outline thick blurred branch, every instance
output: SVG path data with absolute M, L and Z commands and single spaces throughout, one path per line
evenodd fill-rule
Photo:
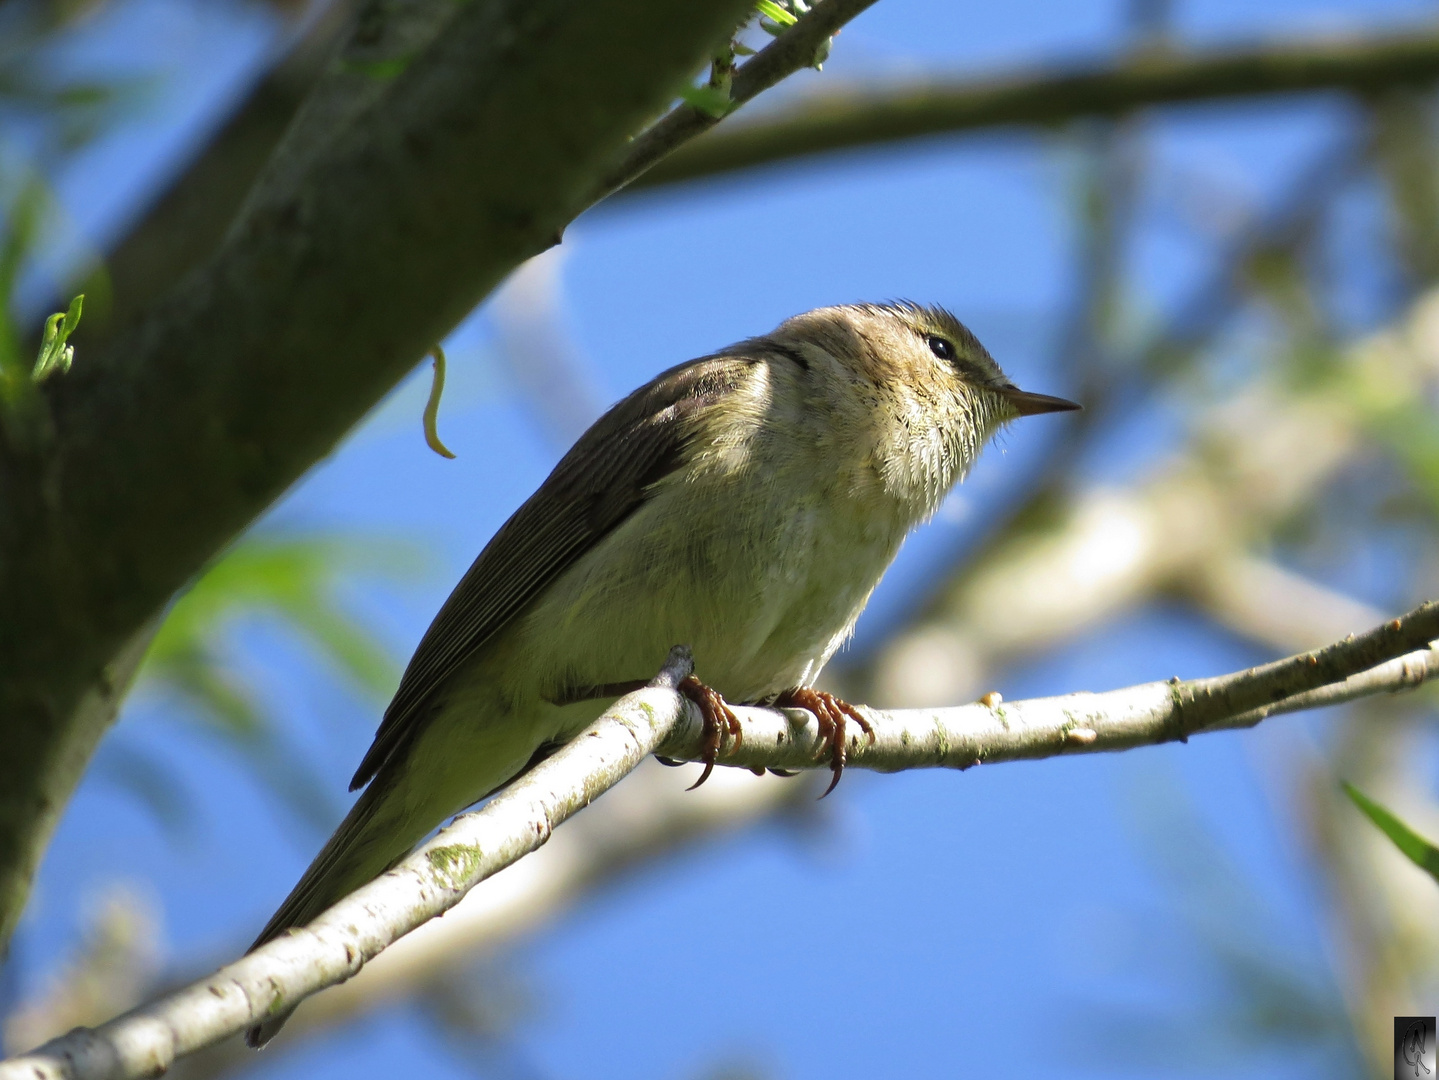
M 146 1075 L 167 1068 L 174 1059 L 286 1010 L 319 989 L 346 980 L 393 941 L 457 904 L 475 885 L 542 845 L 557 825 L 603 793 L 651 753 L 691 760 L 702 759 L 706 739 L 698 710 L 673 689 L 692 667 L 687 650 L 677 647 L 652 687 L 623 698 L 578 737 L 480 810 L 462 817 L 391 872 L 354 893 L 307 927 L 279 938 L 202 982 L 93 1030 L 83 1028 L 0 1066 L 0 1080 L 85 1080 Z M 1253 725 L 1268 716 L 1411 687 L 1439 673 L 1439 656 L 1428 645 L 1439 636 L 1439 603 L 1431 603 L 1356 637 L 1263 666 L 1216 678 L 1146 684 L 1102 693 L 889 714 L 869 711 L 876 739 L 850 736 L 850 765 L 887 771 L 931 767 L 969 768 L 977 764 L 1114 750 L 1179 740 L 1207 730 Z M 827 768 L 818 721 L 806 711 L 738 708 L 745 735 L 720 753 L 724 762 L 752 767 Z
M 697 140 L 652 169 L 635 187 L 649 187 L 696 179 L 822 153 L 924 137 L 1009 126 L 1055 126 L 1086 116 L 1116 117 L 1142 108 L 1244 97 L 1336 89 L 1366 95 L 1397 86 L 1426 85 L 1439 79 L 1439 34 L 1410 32 L 1365 40 L 1334 40 L 1187 54 L 1158 49 L 1137 52 L 1120 63 L 1065 72 L 1037 71 L 983 79 L 913 81 L 887 87 L 865 85 L 846 90 L 833 89 L 787 107 L 782 115 L 730 127 Z
M 214 252 L 257 176 L 331 56 L 355 4 L 347 0 L 334 0 L 284 55 L 258 82 L 209 140 L 155 198 L 105 258 L 111 293 L 107 304 L 90 310 L 76 339 L 80 350 L 88 350 L 106 341 Z
M 1197 604 L 1201 611 L 1240 635 L 1282 653 L 1343 636 L 1355 626 L 1373 625 L 1382 615 L 1370 606 L 1336 592 L 1268 560 L 1252 555 L 1229 551 L 1196 565 L 1193 575 L 1180 585 L 1185 596 Z
M 15 924 L 41 851 L 120 694 L 108 666 L 180 587 L 336 441 L 512 268 L 557 241 L 563 228 L 599 195 L 596 183 L 634 155 L 630 137 L 659 112 L 750 11 L 746 0 L 565 3 L 501 0 L 475 5 L 440 4 L 444 22 L 404 35 L 419 51 L 363 78 L 380 82 L 356 109 L 337 102 L 322 142 L 285 140 L 219 251 L 129 328 L 46 385 L 38 421 L 5 428 L 0 450 L 0 712 L 7 717 L 6 753 L 0 756 L 0 941 Z M 805 64 L 812 19 L 832 31 L 831 5 L 850 14 L 862 4 L 826 0 L 737 72 L 757 64 L 757 86 Z M 413 11 L 376 4 L 366 17 L 401 24 Z M 80 724 L 83 702 L 98 692 L 107 707 Z
M 834 35 L 849 21 L 873 4 L 876 0 L 826 0 L 735 73 L 730 89 L 731 112 L 796 70 L 812 65 L 822 43 Z M 635 140 L 622 160 L 601 181 L 595 193 L 595 201 L 633 183 L 682 146 L 715 127 L 721 117 L 686 104 L 679 106 Z

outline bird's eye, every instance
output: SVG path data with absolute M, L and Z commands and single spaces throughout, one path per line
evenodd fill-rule
M 926 335 L 926 341 L 933 354 L 940 359 L 951 362 L 955 357 L 955 349 L 953 344 L 946 338 L 936 335 Z

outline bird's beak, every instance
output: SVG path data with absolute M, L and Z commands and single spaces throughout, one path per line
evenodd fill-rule
M 996 387 L 991 387 L 992 391 L 1006 400 L 1020 416 L 1028 416 L 1054 412 L 1078 410 L 1082 408 L 1080 404 L 1058 397 L 1023 391 L 1010 383 Z

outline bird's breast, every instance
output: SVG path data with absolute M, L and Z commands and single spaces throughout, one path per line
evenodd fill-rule
M 521 670 L 536 673 L 552 695 L 574 686 L 592 686 L 652 676 L 673 644 L 692 646 L 698 676 L 735 702 L 758 701 L 790 687 L 809 684 L 847 634 L 912 522 L 901 508 L 878 497 L 846 470 L 791 454 L 768 454 L 763 467 L 746 460 L 737 467 L 696 470 L 666 480 L 643 506 L 550 587 L 524 620 Z

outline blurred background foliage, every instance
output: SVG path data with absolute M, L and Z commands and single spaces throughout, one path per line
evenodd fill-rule
M 852 699 L 897 706 L 968 701 L 993 685 L 1050 691 L 1228 667 L 1338 639 L 1439 592 L 1439 23 L 1426 5 L 1276 3 L 1262 41 L 1223 36 L 1244 20 L 1216 0 L 1132 0 L 1066 9 L 1090 33 L 1087 65 L 1120 83 L 1145 64 L 1194 52 L 1432 42 L 1432 73 L 1278 98 L 1228 97 L 1200 122 L 1141 103 L 1109 116 L 1072 112 L 1017 141 L 1009 123 L 967 152 L 1005 177 L 1017 154 L 1040 160 L 1052 214 L 1031 223 L 1061 255 L 1063 282 L 1010 320 L 1010 352 L 1028 356 L 1024 381 L 1083 400 L 1086 410 L 1036 443 L 1016 431 L 1004 473 L 990 460 L 911 547 L 829 680 Z M 71 870 L 45 878 L 0 983 L 9 1050 L 107 1016 L 238 947 L 340 813 L 344 780 L 443 585 L 606 401 L 651 371 L 592 358 L 581 344 L 561 253 L 524 267 L 482 316 L 455 335 L 442 432 L 500 398 L 533 424 L 458 446 L 479 471 L 416 495 L 447 504 L 401 537 L 333 505 L 361 498 L 411 505 L 379 463 L 401 430 L 418 442 L 422 384 L 405 384 L 322 474 L 212 566 L 166 613 L 127 713 L 97 757 L 93 777 L 143 808 L 176 852 L 167 880 Z M 1221 739 L 1245 749 L 1214 759 L 1196 745 L 1109 773 L 1119 827 L 1145 888 L 1110 887 L 1103 847 L 1080 864 L 1000 874 L 1001 911 L 1036 889 L 1093 962 L 1069 989 L 1054 971 L 1065 949 L 1042 935 L 944 977 L 915 962 L 888 995 L 939 993 L 914 978 L 1008 987 L 1002 1029 L 935 1036 L 948 1058 L 889 1016 L 878 1039 L 907 1044 L 904 1071 L 1024 1073 L 1040 1059 L 1062 1074 L 1388 1076 L 1391 1016 L 1433 1012 L 1439 1002 L 1439 892 L 1344 797 L 1348 779 L 1431 838 L 1439 834 L 1433 693 L 1423 692 Z M 733 963 L 721 998 L 640 1005 L 698 1041 L 683 1052 L 592 1061 L 594 1075 L 875 1075 L 871 1059 L 847 1056 L 845 1031 L 814 1058 L 812 1012 L 779 1018 L 794 1044 L 775 1044 L 745 1012 L 746 974 L 764 961 L 745 907 L 710 910 L 705 865 L 745 842 L 760 864 L 743 902 L 810 936 L 867 893 L 822 876 L 835 859 L 875 872 L 858 837 L 896 816 L 918 838 L 941 812 L 980 836 L 942 886 L 949 909 L 920 915 L 985 937 L 960 894 L 1016 846 L 1056 860 L 1056 841 L 1022 815 L 1037 788 L 1018 767 L 998 778 L 938 777 L 977 802 L 939 803 L 935 788 L 855 779 L 818 811 L 806 786 L 730 776 L 686 799 L 680 777 L 645 769 L 532 859 L 305 1011 L 263 1060 L 222 1046 L 181 1066 L 192 1074 L 389 1072 L 423 1048 L 431 1071 L 545 1077 L 591 1050 L 552 1051 L 555 1001 L 537 931 L 574 939 L 571 909 L 646 908 L 622 882 L 661 890 L 659 872 L 690 876 L 693 906 L 661 929 L 681 968 Z M 54 298 L 87 288 L 86 331 L 101 335 L 204 255 L 350 13 L 345 4 L 193 0 L 4 0 L 0 23 L 0 350 L 23 357 Z M 232 49 L 249 57 L 184 153 L 140 140 L 134 154 L 170 155 L 126 206 L 76 211 L 60 189 L 87 147 L 134 136 L 135 117 L 164 112 L 166 58 L 106 65 L 157 18 L 196 27 L 251 27 Z M 956 80 L 975 95 L 1045 77 L 1063 58 L 1039 25 L 1009 30 L 1021 61 L 972 66 L 962 40 L 914 42 L 916 60 L 863 18 L 839 37 L 826 73 L 759 105 L 756 125 L 828 100 L 861 111 L 869 97 Z M 748 202 L 765 183 L 802 195 L 831 160 L 696 186 L 684 199 Z M 919 241 L 962 263 L 988 209 L 979 203 L 953 219 L 916 207 Z M 118 829 L 67 823 L 54 859 L 110 865 L 93 850 L 140 826 L 117 810 Z M 1281 176 L 1253 176 L 1232 165 L 1286 125 L 1308 133 Z M 809 996 L 833 1033 L 848 996 L 887 977 L 858 963 Z M 485 455 L 507 440 L 529 443 L 511 490 L 483 486 Z M 616 232 L 670 212 L 682 197 L 638 195 L 600 221 Z M 903 42 L 925 35 L 925 3 L 883 0 Z M 821 885 L 797 886 L 763 854 L 780 833 L 783 860 L 818 866 Z M 856 262 L 884 256 L 861 222 L 867 196 L 849 194 Z M 756 288 L 790 302 L 793 281 L 785 265 L 749 269 Z M 676 1011 L 703 1006 L 745 1021 L 684 1028 Z M 736 304 L 713 267 L 697 267 L 686 285 Z M 1282 838 L 1259 862 L 1242 830 L 1258 821 Z M 403 1032 L 371 1045 L 373 1015 L 403 1016 Z M 1091 766 L 1065 761 L 1037 774 L 1071 798 L 1065 773 Z M 893 146 L 862 161 L 878 177 L 910 150 Z M 575 954 L 625 966 L 631 954 L 619 945 Z M 1217 786 L 1236 767 L 1254 772 L 1254 790 Z M 717 955 L 691 939 L 698 929 L 733 945 Z M 901 917 L 870 904 L 860 923 Z M 733 338 L 765 328 L 745 313 Z M 295 841 L 273 867 L 273 837 Z M 94 795 L 71 814 L 117 804 Z M 981 816 L 992 804 L 1022 824 Z M 923 858 L 948 867 L 941 842 Z
M 399 680 L 394 654 L 345 608 L 338 587 L 347 580 L 415 578 L 425 567 L 417 546 L 357 537 L 278 536 L 263 533 L 243 539 L 185 592 L 166 614 L 150 646 L 137 696 L 141 705 L 150 697 L 183 721 L 198 725 L 241 756 L 280 801 L 323 834 L 343 811 L 299 749 L 284 735 L 283 708 L 268 707 L 255 692 L 253 677 L 245 678 L 235 636 L 239 624 L 266 620 L 290 632 L 292 648 L 304 649 L 350 682 L 374 706 L 381 706 Z M 166 824 L 177 827 L 187 815 L 163 766 L 145 758 L 141 750 L 113 740 L 97 765 L 143 798 Z

